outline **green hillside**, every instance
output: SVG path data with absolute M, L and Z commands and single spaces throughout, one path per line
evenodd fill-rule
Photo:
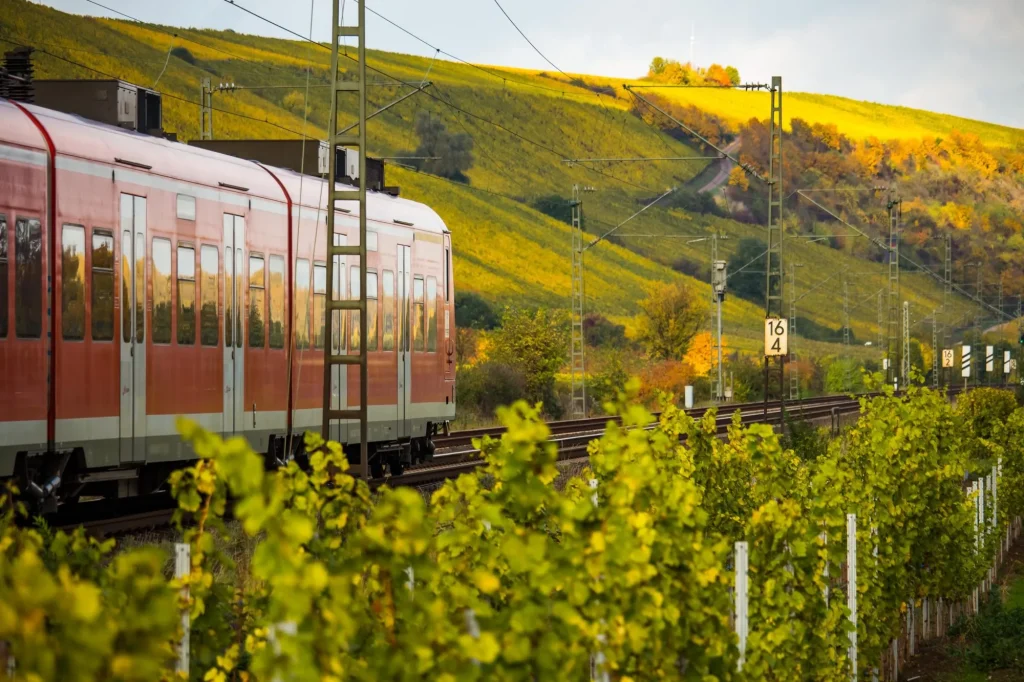
M 569 83 L 539 73 L 370 51 L 373 79 L 382 85 L 370 89 L 371 109 L 384 105 L 409 90 L 392 84 L 387 75 L 411 82 L 430 80 L 434 85 L 374 119 L 368 127 L 371 154 L 385 157 L 408 156 L 418 143 L 414 122 L 422 111 L 454 133 L 472 137 L 474 162 L 462 183 L 391 166 L 388 182 L 400 185 L 403 195 L 433 206 L 453 230 L 458 286 L 500 303 L 569 307 L 569 226 L 533 209 L 531 203 L 550 194 L 568 197 L 574 182 L 596 189 L 586 196 L 587 229 L 595 235 L 607 231 L 669 187 L 683 186 L 705 167 L 706 161 L 565 164 L 564 158 L 681 157 L 706 154 L 650 125 L 631 113 L 631 99 L 620 90 L 600 96 L 592 89 L 614 81 L 591 76 Z M 102 78 L 100 74 L 64 61 L 69 60 L 150 87 L 167 64 L 156 86 L 164 95 L 164 126 L 183 139 L 198 137 L 200 80 L 205 77 L 242 86 L 295 86 L 271 89 L 246 89 L 214 95 L 215 138 L 293 138 L 302 128 L 307 68 L 310 86 L 308 136 L 323 137 L 327 120 L 329 51 L 308 43 L 217 31 L 165 27 L 71 15 L 21 0 L 8 0 L 0 20 L 0 40 L 36 46 L 37 78 Z M 739 237 L 763 235 L 763 228 L 658 205 L 621 229 L 622 240 L 601 244 L 587 253 L 588 309 L 622 321 L 634 314 L 646 281 L 685 277 L 684 270 L 706 280 L 707 242 L 689 243 L 679 236 L 705 237 L 712 227 L 732 238 L 721 243 L 726 256 Z M 842 300 L 836 296 L 836 272 L 850 271 L 851 323 L 858 341 L 874 339 L 878 328 L 874 293 L 886 283 L 882 265 L 808 240 L 792 239 L 789 255 L 806 266 L 798 271 L 798 291 L 815 290 L 798 303 L 800 315 L 832 329 L 842 326 Z M 835 122 L 848 136 L 944 134 L 955 128 L 975 132 L 995 144 L 1011 145 L 1023 138 L 1021 131 L 951 117 L 824 96 L 793 94 L 787 98 L 786 116 Z M 725 330 L 739 348 L 759 348 L 763 312 L 760 305 L 730 296 L 725 311 Z M 731 121 L 764 115 L 764 94 L 699 91 L 695 103 Z M 942 304 L 942 288 L 925 275 L 908 275 L 903 282 L 917 320 Z M 930 341 L 930 327 L 920 322 L 913 331 Z M 835 345 L 806 343 L 822 353 Z M 705 292 L 708 284 L 692 281 Z

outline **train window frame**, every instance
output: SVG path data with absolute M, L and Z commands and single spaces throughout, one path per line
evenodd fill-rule
M 196 199 L 192 195 L 178 193 L 176 196 L 176 218 L 195 222 L 196 219 Z
M 268 254 L 267 265 L 268 331 L 268 347 L 273 350 L 284 349 L 287 336 L 287 327 L 285 323 L 285 304 L 287 297 L 287 274 L 285 270 L 285 257 L 278 254 Z M 280 267 L 281 285 L 280 290 L 275 298 L 273 279 L 276 264 Z M 281 325 L 279 340 L 275 345 L 274 322 Z M 279 304 L 279 314 L 275 317 L 275 303 Z
M 386 352 L 391 352 L 395 350 L 397 335 L 395 327 L 395 272 L 386 269 L 381 271 L 381 299 L 383 310 L 383 315 L 381 319 L 382 330 L 381 349 Z M 390 337 L 388 331 L 390 321 Z
M 374 230 L 367 230 L 367 252 L 377 252 L 379 248 L 378 239 L 378 233 Z
M 451 258 L 450 247 L 446 246 L 444 250 L 445 259 L 444 268 L 444 287 L 445 303 L 450 303 L 451 277 Z
M 131 263 L 134 258 L 134 248 L 131 229 L 122 230 L 121 265 L 121 283 L 122 287 L 121 302 L 122 318 L 121 322 L 123 343 L 131 343 L 134 331 L 132 325 L 132 288 Z
M 426 290 L 425 294 L 426 304 L 425 314 L 426 338 L 426 352 L 431 353 L 436 353 L 438 337 L 437 330 L 437 278 L 429 275 L 426 279 Z
M 175 329 L 173 335 L 176 345 L 183 346 L 195 346 L 197 338 L 197 309 L 196 250 L 193 243 L 178 241 L 176 248 L 176 266 L 174 274 L 176 301 L 174 308 L 176 312 Z M 191 338 L 182 335 L 182 320 L 188 318 L 183 309 L 182 302 L 185 297 L 182 294 L 182 284 L 192 284 Z M 182 262 L 190 264 L 191 268 L 191 275 L 183 275 L 181 267 Z
M 116 292 L 115 272 L 117 263 L 114 231 L 108 228 L 100 228 L 94 227 L 91 232 L 91 239 L 89 263 L 89 273 L 90 277 L 89 286 L 91 341 L 98 342 L 113 341 L 116 317 L 114 309 L 114 300 Z M 106 321 L 98 312 L 100 308 L 98 295 L 104 288 L 98 285 L 99 277 L 109 278 L 109 317 Z M 105 239 L 110 251 L 110 267 L 105 267 L 97 264 L 97 253 L 100 249 Z M 105 335 L 101 332 L 98 323 L 109 321 L 109 335 Z
M 221 338 L 221 328 L 220 317 L 222 305 L 220 299 L 222 280 L 220 269 L 220 247 L 212 244 L 200 244 L 199 273 L 199 333 L 200 345 L 205 347 L 216 348 L 220 346 Z M 203 310 L 209 301 L 210 295 L 206 290 L 212 288 L 212 301 L 214 308 L 212 318 L 204 317 Z M 207 272 L 208 268 L 204 268 L 204 255 L 213 257 L 213 265 L 212 272 Z M 209 338 L 208 333 L 212 330 L 213 335 L 212 343 L 208 343 Z
M 414 275 L 413 280 L 412 315 L 411 325 L 413 334 L 412 343 L 412 350 L 415 352 L 425 352 L 425 313 L 424 306 L 425 286 L 424 277 L 421 275 Z
M 84 341 L 85 335 L 87 310 L 85 305 L 86 297 L 86 230 L 84 225 L 73 223 L 63 223 L 61 230 L 61 338 L 65 341 Z M 69 298 L 68 275 L 66 268 L 65 259 L 69 239 L 78 239 L 78 244 L 73 245 L 80 247 L 79 261 L 75 277 L 81 285 L 81 291 L 77 301 L 77 306 L 80 310 L 80 325 L 78 329 L 69 328 L 69 321 L 74 317 L 69 314 L 71 306 L 75 303 L 74 299 Z
M 6 338 L 8 333 L 9 299 L 9 258 L 8 225 L 6 214 L 0 214 L 0 339 Z
M 154 236 L 151 241 L 150 250 L 151 270 L 150 274 L 152 291 L 151 311 L 151 339 L 153 345 L 170 345 L 174 337 L 173 328 L 173 313 L 174 301 L 172 284 L 173 278 L 172 245 L 170 238 Z M 158 281 L 158 277 L 166 275 L 166 284 Z M 161 312 L 158 307 L 162 304 L 166 304 L 166 312 Z M 162 265 L 166 265 L 166 274 L 161 271 Z
M 294 320 L 295 330 L 294 337 L 295 349 L 300 350 L 306 350 L 311 346 L 310 331 L 310 318 L 312 298 L 311 284 L 312 268 L 309 259 L 297 258 L 296 263 L 294 277 L 295 294 L 294 298 L 295 306 L 293 317 L 297 317 L 305 307 L 304 325 Z M 306 298 L 300 305 L 300 295 Z M 305 326 L 305 335 L 301 334 Z M 299 277 L 304 269 L 304 276 Z M 305 293 L 300 293 L 303 288 Z
M 42 338 L 43 289 L 42 226 L 41 221 L 37 218 L 25 216 L 18 216 L 15 221 L 14 267 L 15 333 L 17 338 L 32 339 Z M 19 230 L 26 232 L 29 245 L 35 241 L 38 245 L 36 261 L 37 272 L 28 271 L 26 276 L 19 278 L 19 267 L 23 257 L 20 255 Z M 32 293 L 36 294 L 36 308 L 33 315 L 30 297 Z M 27 293 L 21 289 L 28 289 Z
M 248 258 L 247 282 L 249 298 L 249 304 L 247 312 L 249 326 L 248 337 L 248 347 L 255 349 L 266 348 L 267 339 L 266 326 L 266 301 L 267 297 L 266 290 L 267 262 L 263 253 L 250 251 Z M 259 261 L 261 281 L 253 280 L 253 260 Z M 258 307 L 260 315 L 259 324 L 254 324 L 253 313 Z M 259 332 L 258 339 L 254 334 L 254 330 Z

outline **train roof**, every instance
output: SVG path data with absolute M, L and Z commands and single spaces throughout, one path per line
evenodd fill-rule
M 51 138 L 57 154 L 116 165 L 126 161 L 151 167 L 149 172 L 173 179 L 214 188 L 223 188 L 222 183 L 247 188 L 246 194 L 271 200 L 284 201 L 280 186 L 285 188 L 293 202 L 312 208 L 327 209 L 326 182 L 315 176 L 303 175 L 291 170 L 261 165 L 255 162 L 97 122 L 74 114 L 65 113 L 35 105 L 18 103 L 37 117 Z M 448 231 L 442 219 L 429 206 L 407 199 L 376 192 L 367 192 L 368 217 L 374 222 L 406 224 L 420 230 L 439 233 Z M 45 143 L 34 126 L 10 101 L 0 98 L 0 130 L 4 131 L 2 139 L 25 146 L 45 149 Z M 357 202 L 338 202 L 342 205 L 351 204 L 351 215 L 358 215 Z

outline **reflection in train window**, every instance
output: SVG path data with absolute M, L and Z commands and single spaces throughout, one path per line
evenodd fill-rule
M 20 338 L 40 338 L 42 329 L 42 245 L 41 224 L 39 220 L 30 218 L 18 218 L 15 227 L 15 283 L 14 290 L 16 335 Z
M 91 315 L 92 319 L 92 340 L 113 340 L 114 316 L 114 240 L 111 232 L 94 229 L 92 237 Z
M 326 285 L 327 281 L 326 264 L 314 263 L 313 295 L 313 328 L 315 335 L 314 348 L 321 349 L 325 348 L 326 332 L 325 324 L 326 296 Z
M 219 342 L 218 299 L 219 288 L 218 284 L 219 272 L 219 252 L 217 247 L 209 245 L 202 245 L 200 253 L 200 284 L 201 288 L 200 331 L 201 345 L 206 346 L 217 346 Z
M 394 322 L 395 318 L 394 309 L 394 272 L 387 270 L 382 271 L 383 317 L 382 350 L 386 351 L 390 351 L 394 350 L 395 344 L 395 335 Z
M 295 274 L 295 312 L 294 317 L 295 331 L 295 343 L 297 349 L 305 349 L 309 347 L 310 283 L 310 265 L 308 260 L 298 259 L 296 263 Z
M 426 297 L 426 338 L 427 352 L 436 352 L 437 348 L 437 279 L 432 276 L 427 278 Z
M 131 289 L 132 285 L 131 264 L 133 257 L 133 250 L 131 232 L 126 230 L 122 236 L 122 295 L 121 299 L 123 335 L 123 343 L 130 343 L 132 339 L 132 306 Z
M 178 300 L 177 315 L 177 344 L 182 345 L 194 345 L 196 336 L 195 263 L 195 252 L 193 247 L 179 245 L 177 249 L 177 296 Z
M 360 349 L 360 314 L 359 310 L 349 311 L 349 348 L 351 352 L 358 353 Z M 357 300 L 360 296 L 360 268 L 353 266 L 350 270 L 349 295 L 352 300 Z
M 170 344 L 172 335 L 171 293 L 172 288 L 171 277 L 171 242 L 167 239 L 155 237 L 152 241 L 152 261 L 153 265 L 152 276 L 152 325 L 153 343 L 164 344 Z
M 250 297 L 249 318 L 249 346 L 253 348 L 263 348 L 265 344 L 265 273 L 263 256 L 258 254 L 250 254 L 249 263 L 249 293 Z
M 269 285 L 270 323 L 269 344 L 271 348 L 280 349 L 284 347 L 285 334 L 284 323 L 285 283 L 284 262 L 283 256 L 271 255 L 269 259 Z
M 414 277 L 413 296 L 413 315 L 412 319 L 413 347 L 413 351 L 423 351 L 425 346 L 424 341 L 424 282 L 422 277 Z
M 372 271 L 367 271 L 367 351 L 376 351 L 378 346 L 378 330 L 377 326 L 378 312 L 378 304 L 377 273 Z
M 85 330 L 85 231 L 83 226 L 65 224 L 62 229 L 61 289 L 61 317 L 62 337 L 66 340 L 83 340 Z

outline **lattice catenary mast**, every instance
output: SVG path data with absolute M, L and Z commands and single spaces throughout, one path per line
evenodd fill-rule
M 582 189 L 574 183 L 572 190 L 571 213 L 572 250 L 571 257 L 571 325 L 570 344 L 571 406 L 570 412 L 573 418 L 585 418 L 587 413 L 585 383 L 585 342 L 583 326 L 584 304 L 583 253 L 584 249 L 582 225 Z
M 783 226 L 782 222 L 783 192 L 782 107 L 782 92 L 781 77 L 773 76 L 770 90 L 771 104 L 771 116 L 769 132 L 768 224 L 768 246 L 766 256 L 766 287 L 765 310 L 766 318 L 784 318 L 783 287 L 784 283 L 783 256 Z M 779 396 L 783 416 L 785 411 L 784 402 L 785 398 L 783 384 L 785 357 L 781 355 L 777 361 Z M 766 415 L 770 381 L 770 362 L 766 354 L 765 361 L 765 383 L 764 394 Z
M 356 474 L 366 479 L 369 469 L 368 454 L 368 401 L 366 252 L 367 238 L 366 193 L 366 148 L 367 142 L 365 0 L 358 0 L 357 24 L 353 25 L 340 25 L 340 0 L 334 0 L 332 18 L 331 70 L 331 101 L 327 140 L 329 157 L 326 246 L 326 303 L 322 436 L 329 438 L 331 420 L 358 420 L 360 435 L 360 457 L 355 469 Z M 359 404 L 357 408 L 336 409 L 333 399 L 333 368 L 359 365 Z M 358 244 L 339 244 L 335 236 L 336 215 L 339 201 L 358 202 Z M 342 257 L 358 268 L 359 299 L 336 300 L 334 267 L 342 267 Z M 351 152 L 353 147 L 358 155 L 358 189 L 339 190 L 336 182 L 338 151 Z M 358 313 L 359 345 L 357 353 L 340 354 L 340 332 L 342 325 L 335 323 L 336 316 L 352 310 Z M 357 97 L 357 123 L 339 132 L 339 96 L 343 94 Z M 348 36 L 357 39 L 356 65 L 343 74 L 339 72 L 340 41 Z
M 888 246 L 888 333 L 886 355 L 888 368 L 887 379 L 889 384 L 894 384 L 897 380 L 899 370 L 898 366 L 900 323 L 899 279 L 900 261 L 899 251 L 900 231 L 900 211 L 901 201 L 895 194 L 894 190 L 890 188 L 890 195 L 887 203 L 890 223 Z

